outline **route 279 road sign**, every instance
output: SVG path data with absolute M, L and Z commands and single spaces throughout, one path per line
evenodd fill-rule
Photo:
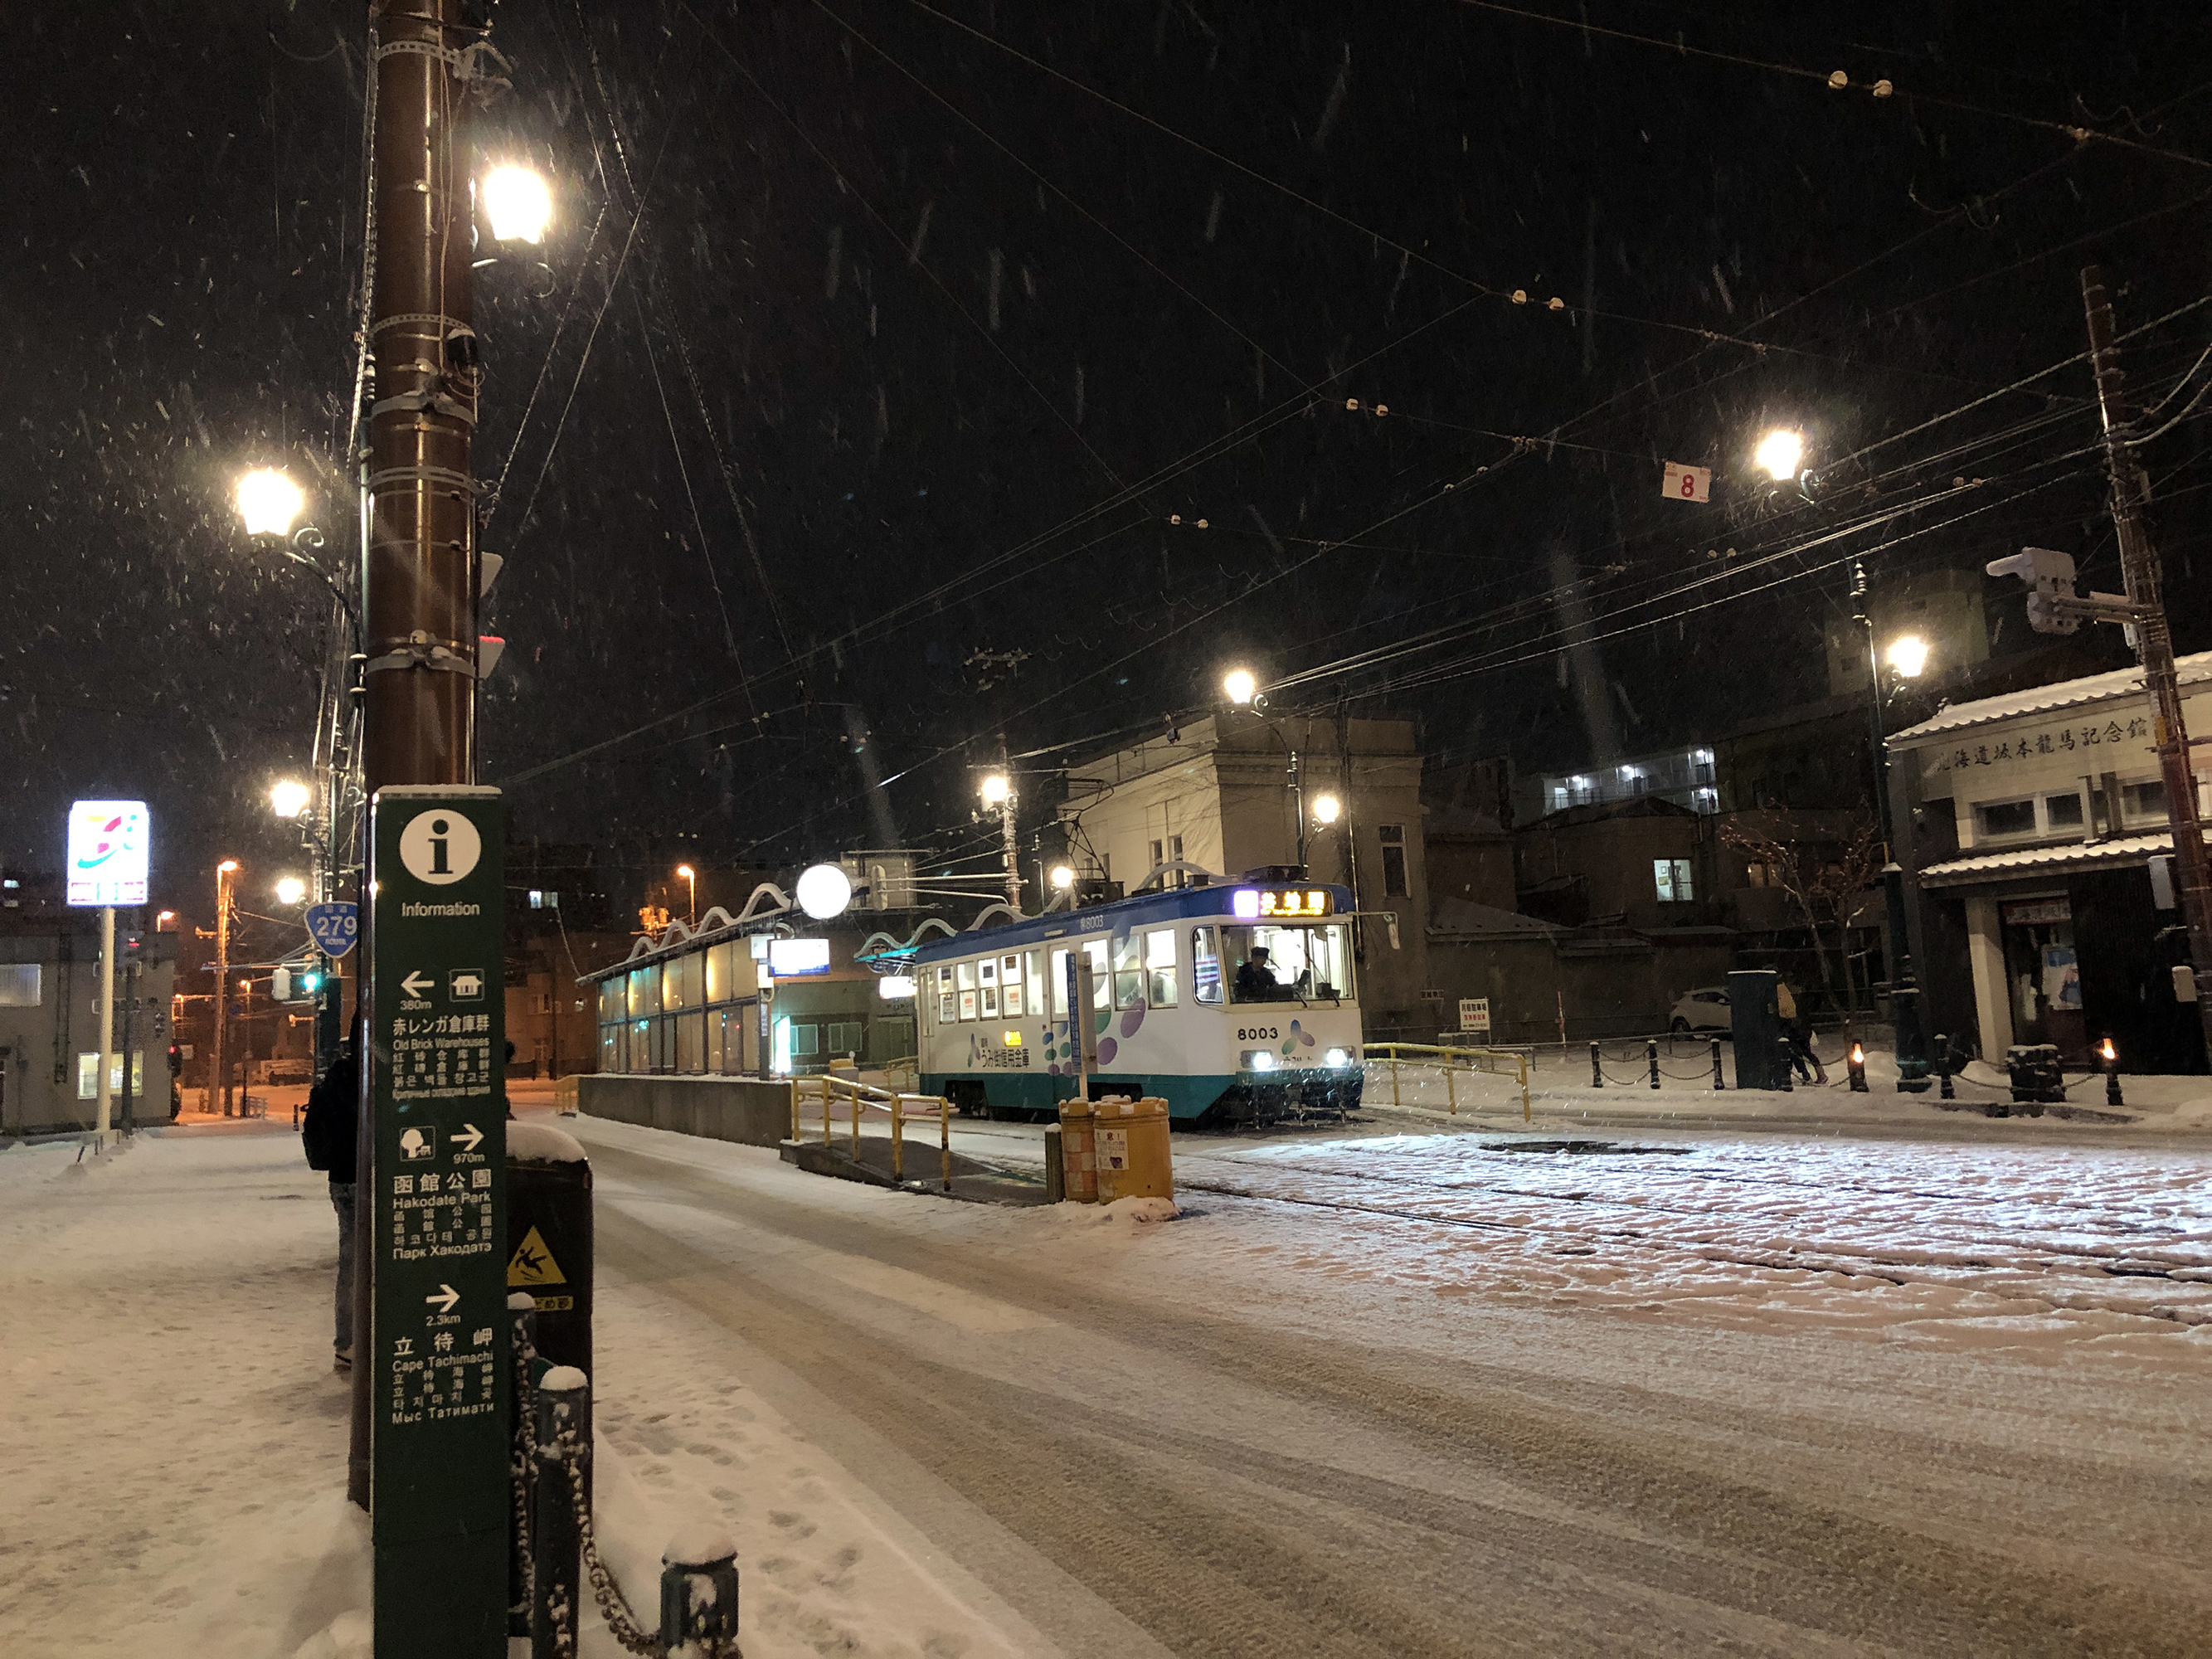
M 373 1174 L 372 1494 L 375 1653 L 379 1659 L 504 1659 L 508 1558 L 508 1356 L 505 1273 L 501 799 L 492 788 L 389 787 L 377 793 L 372 818 L 373 1093 L 375 1152 Z
M 311 905 L 304 913 L 305 924 L 316 946 L 331 958 L 341 958 L 349 953 L 357 941 L 359 930 L 358 906 L 351 902 L 331 901 Z

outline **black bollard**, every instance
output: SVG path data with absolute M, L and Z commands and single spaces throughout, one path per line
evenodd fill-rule
M 1601 1069 L 1601 1051 L 1599 1042 L 1594 1040 L 1590 1044 L 1590 1058 L 1592 1068 L 1592 1087 L 1601 1088 L 1604 1086 L 1604 1079 Z
M 534 1437 L 532 1370 L 537 1356 L 534 1345 L 535 1299 L 527 1292 L 516 1291 L 507 1297 L 510 1333 L 511 1507 L 508 1635 L 527 1638 L 531 1632 L 531 1538 L 537 1474 L 530 1450 Z
M 2124 1104 L 2122 1091 L 2116 1046 L 2108 1035 L 2103 1041 L 2100 1051 L 2106 1086 L 2106 1097 L 2108 1106 L 2118 1107 Z
M 580 1597 L 580 1537 L 573 1492 L 588 1471 L 592 1430 L 588 1379 L 573 1366 L 550 1368 L 538 1381 L 537 1398 L 537 1488 L 533 1515 L 532 1586 L 530 1631 L 532 1659 L 574 1659 L 583 1607 Z
M 510 1293 L 526 1292 L 534 1299 L 533 1349 L 546 1363 L 592 1374 L 594 1243 L 591 1166 L 582 1146 L 565 1133 L 539 1121 L 510 1122 L 507 1133 L 507 1285 Z M 587 1464 L 585 1493 L 592 1492 Z
M 1722 1091 L 1724 1088 L 1720 1039 L 1715 1037 L 1711 1040 L 1711 1055 L 1713 1075 L 1713 1087 L 1716 1091 Z
M 1794 1087 L 1794 1056 L 1789 1039 L 1785 1036 L 1777 1038 L 1776 1049 L 1778 1076 L 1778 1088 L 1784 1092 L 1792 1091 Z
M 1939 1032 L 1934 1040 L 1939 1079 L 1939 1098 L 1947 1100 L 1956 1099 L 1953 1079 L 1950 1039 L 1948 1034 Z
M 1647 1057 L 1650 1076 L 1650 1087 L 1655 1091 L 1661 1089 L 1661 1073 L 1659 1066 L 1658 1046 L 1655 1039 L 1647 1039 Z
M 736 1651 L 739 1607 L 739 1582 L 734 1540 L 719 1529 L 686 1531 L 670 1541 L 663 1554 L 659 1635 L 665 1651 L 694 1653 L 706 1659 Z
M 1847 1066 L 1850 1092 L 1869 1093 L 1865 1068 L 1865 1057 L 1863 1045 L 1854 1041 L 1848 1054 Z

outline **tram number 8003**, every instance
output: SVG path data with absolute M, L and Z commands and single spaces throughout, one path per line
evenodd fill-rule
M 1279 1029 L 1275 1027 L 1239 1028 L 1237 1035 L 1239 1041 L 1275 1041 L 1279 1039 Z

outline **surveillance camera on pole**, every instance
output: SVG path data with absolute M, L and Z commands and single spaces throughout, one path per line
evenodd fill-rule
M 2075 562 L 2070 556 L 2057 550 L 2027 547 L 2016 556 L 1992 562 L 1984 568 L 1991 577 L 2017 576 L 2029 586 L 2026 613 L 2032 629 L 2046 634 L 2072 635 L 2083 619 L 2116 624 L 2126 629 L 2130 647 L 2136 643 L 2135 628 L 2140 618 L 2140 609 L 2124 595 L 2094 592 L 2084 597 L 2076 592 Z

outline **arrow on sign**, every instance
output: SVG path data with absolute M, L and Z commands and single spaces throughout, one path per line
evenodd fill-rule
M 426 1304 L 437 1304 L 441 1313 L 450 1313 L 461 1298 L 460 1294 L 448 1284 L 441 1283 L 440 1293 L 434 1293 L 425 1297 Z
M 411 998 L 421 999 L 434 987 L 434 981 L 424 976 L 420 970 L 413 970 L 401 981 L 401 988 Z
M 449 1136 L 450 1141 L 461 1146 L 465 1152 L 473 1152 L 484 1138 L 482 1132 L 471 1123 L 464 1123 L 464 1133 Z

